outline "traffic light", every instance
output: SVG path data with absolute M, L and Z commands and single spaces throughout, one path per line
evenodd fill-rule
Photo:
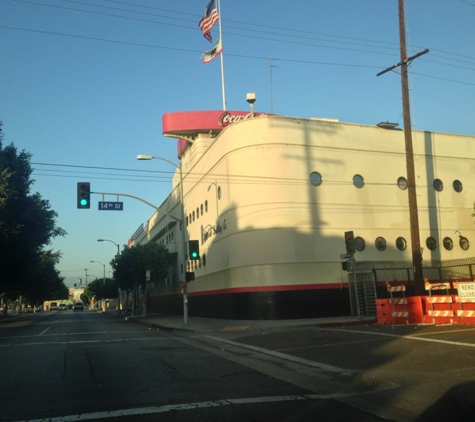
M 185 281 L 187 282 L 196 280 L 195 279 L 195 273 L 193 272 L 186 272 L 185 277 Z
M 90 209 L 90 183 L 88 182 L 78 182 L 77 185 L 77 208 L 80 209 Z
M 352 271 L 352 265 L 351 261 L 343 261 L 342 264 L 342 270 L 345 271 Z
M 198 260 L 200 259 L 199 246 L 199 241 L 197 240 L 190 240 L 188 244 L 189 251 L 189 259 L 192 260 Z
M 352 231 L 346 231 L 344 237 L 345 235 L 345 242 L 346 250 L 347 254 L 352 255 L 355 253 L 354 240 L 354 232 Z

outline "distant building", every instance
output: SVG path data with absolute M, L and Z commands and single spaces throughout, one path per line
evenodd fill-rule
M 357 261 L 407 261 L 412 259 L 406 174 L 404 131 L 328 120 L 259 115 L 254 118 L 243 112 L 203 111 L 164 114 L 163 119 L 163 135 L 178 138 L 178 153 L 182 168 L 186 240 L 199 240 L 201 260 L 188 262 L 183 269 L 183 228 L 176 218 L 181 219 L 180 170 L 176 171 L 173 180 L 173 190 L 150 220 L 135 233 L 129 244 L 134 245 L 154 241 L 165 245 L 177 258 L 168 278 L 158 285 L 149 286 L 149 306 L 152 311 L 182 312 L 181 281 L 185 279 L 185 271 L 194 271 L 196 279 L 188 284 L 189 314 L 227 318 L 290 318 L 350 314 L 348 273 L 342 270 L 340 255 L 345 254 L 344 231 L 354 230 Z M 475 240 L 473 209 L 475 197 L 475 137 L 418 131 L 413 131 L 413 139 L 421 245 L 424 262 L 473 257 L 472 245 Z

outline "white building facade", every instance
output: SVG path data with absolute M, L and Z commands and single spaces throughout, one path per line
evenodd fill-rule
M 403 261 L 412 259 L 407 187 L 404 131 L 325 120 L 262 115 L 253 117 L 241 112 L 206 111 L 165 114 L 163 118 L 163 135 L 178 138 L 182 174 L 175 172 L 172 192 L 148 222 L 130 241 L 130 245 L 154 241 L 164 244 L 176 257 L 176 265 L 171 269 L 169 278 L 149 291 L 149 309 L 158 312 L 182 312 L 181 284 L 185 271 L 194 271 L 195 280 L 187 284 L 190 314 L 226 318 L 291 318 L 350 314 L 349 274 L 342 270 L 340 255 L 345 253 L 344 231 L 354 231 L 357 261 Z M 414 131 L 413 140 L 420 235 L 423 261 L 472 258 L 475 239 L 473 212 L 475 193 L 475 137 Z M 183 238 L 199 240 L 201 260 L 187 262 L 183 270 Z M 169 216 L 181 217 L 181 186 L 183 185 L 185 222 L 181 224 Z

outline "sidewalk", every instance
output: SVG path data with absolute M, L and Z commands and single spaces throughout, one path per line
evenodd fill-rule
M 272 320 L 229 320 L 189 316 L 188 320 L 188 324 L 184 325 L 184 319 L 182 315 L 169 315 L 153 314 L 145 317 L 141 316 L 122 316 L 125 321 L 137 323 L 147 327 L 166 330 L 196 332 L 206 333 L 213 332 L 259 331 L 262 331 L 294 327 L 323 327 L 372 324 L 376 323 L 376 317 L 364 317 L 360 318 L 351 316 L 347 316 L 323 318 Z M 120 317 L 120 314 L 115 314 Z

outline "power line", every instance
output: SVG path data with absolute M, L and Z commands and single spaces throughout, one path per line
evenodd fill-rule
M 330 34 L 317 33 L 309 31 L 296 30 L 291 28 L 285 28 L 239 21 L 227 20 L 227 21 L 249 26 L 263 28 L 267 28 L 280 31 L 278 33 L 261 30 L 229 26 L 227 28 L 235 29 L 290 38 L 322 41 L 328 43 L 344 44 L 350 46 L 362 46 L 370 48 L 385 49 L 392 49 L 397 50 L 398 46 L 394 43 L 351 37 L 346 37 Z M 124 5 L 149 9 L 165 11 L 171 13 L 193 16 L 194 20 L 178 18 L 150 13 L 139 12 L 132 10 L 116 8 L 108 6 L 99 5 L 73 0 L 63 0 L 72 3 L 99 8 L 97 7 L 129 13 L 132 13 L 193 23 L 199 18 L 194 15 L 171 11 L 171 10 L 139 5 L 119 1 L 109 0 L 108 1 Z M 18 0 L 24 3 L 47 7 L 59 8 L 79 12 L 95 14 L 116 18 L 142 21 L 162 25 L 172 26 L 197 31 L 196 25 L 192 27 L 138 18 L 63 6 L 42 3 L 30 0 Z M 301 45 L 312 47 L 325 48 L 330 48 L 336 50 L 351 51 L 372 54 L 393 55 L 386 51 L 371 51 L 358 49 L 347 47 L 339 47 L 332 45 L 326 45 L 264 37 L 260 37 L 243 34 L 232 33 L 225 29 L 225 34 L 235 36 Z M 148 46 L 158 48 L 164 48 L 181 51 L 191 51 L 189 50 L 144 44 L 143 46 Z M 127 43 L 114 40 L 96 39 L 100 41 Z M 431 48 L 432 51 L 438 51 L 445 54 L 455 55 L 451 53 Z M 283 31 L 304 35 L 306 36 L 281 33 Z M 322 36 L 328 38 L 339 39 L 343 41 L 336 40 L 321 39 Z M 372 44 L 373 45 L 361 44 L 359 41 Z M 246 57 L 241 54 L 236 57 Z M 468 56 L 459 55 L 462 57 L 469 58 Z M 302 62 L 297 60 L 291 60 L 297 62 Z M 453 58 L 449 60 L 457 60 Z

